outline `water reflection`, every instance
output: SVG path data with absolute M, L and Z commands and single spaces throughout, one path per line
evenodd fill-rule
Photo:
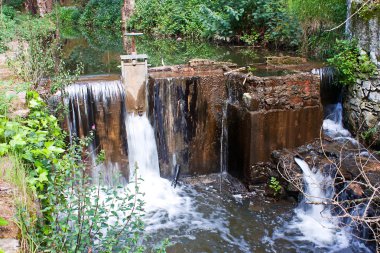
M 137 37 L 137 51 L 149 55 L 149 63 L 153 67 L 165 65 L 170 65 L 183 64 L 194 58 L 210 59 L 216 61 L 227 61 L 235 63 L 242 67 L 251 64 L 264 63 L 267 56 L 280 55 L 284 53 L 246 47 L 225 45 L 221 45 L 205 42 L 188 40 L 162 39 L 157 39 L 147 36 Z M 96 33 L 84 30 L 67 37 L 63 42 L 63 57 L 69 69 L 75 69 L 78 63 L 83 63 L 84 69 L 84 74 L 120 73 L 120 54 L 123 54 L 122 38 L 119 33 L 115 33 L 108 31 L 101 31 L 97 30 Z M 291 54 L 290 52 L 285 54 Z

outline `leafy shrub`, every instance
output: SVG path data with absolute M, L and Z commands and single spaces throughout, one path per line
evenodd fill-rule
M 357 78 L 362 79 L 367 79 L 374 75 L 377 69 L 376 65 L 371 62 L 369 57 L 364 51 L 360 52 L 356 41 L 341 40 L 337 40 L 335 48 L 335 53 L 333 57 L 328 59 L 328 63 L 335 67 L 338 73 L 338 77 L 339 81 L 342 85 L 351 85 L 355 84 Z
M 13 8 L 18 10 L 22 10 L 23 9 L 25 0 L 4 0 L 3 2 L 4 4 L 9 6 Z
M 121 26 L 121 12 L 122 0 L 90 0 L 86 6 L 81 17 L 79 21 L 80 25 L 84 27 L 90 27 L 98 29 L 101 28 L 105 28 L 119 31 Z
M 105 185 L 100 181 L 96 184 L 88 175 L 90 153 L 83 153 L 84 148 L 92 142 L 91 136 L 81 140 L 74 141 L 71 146 L 66 146 L 65 141 L 66 134 L 60 129 L 58 119 L 48 113 L 46 105 L 36 92 L 28 92 L 27 96 L 30 113 L 27 119 L 10 120 L 4 117 L 0 117 L 0 155 L 14 154 L 21 158 L 28 167 L 28 185 L 36 192 L 41 205 L 42 218 L 32 215 L 26 210 L 22 209 L 18 211 L 18 219 L 24 236 L 29 242 L 29 249 L 34 252 L 37 248 L 40 251 L 49 250 L 49 252 L 88 252 L 92 250 L 96 252 L 128 251 L 137 252 L 142 252 L 141 237 L 144 227 L 141 218 L 143 207 L 137 182 L 126 187 L 110 187 Z M 97 160 L 102 163 L 102 156 Z
M 6 16 L 11 19 L 14 19 L 16 15 L 16 11 L 13 7 L 8 5 L 4 5 L 2 8 L 2 13 L 5 17 Z
M 16 22 L 8 16 L 5 15 L 0 13 L 0 53 L 2 53 L 6 51 L 7 50 L 7 46 L 6 44 L 15 38 L 15 36 Z
M 303 53 L 309 54 L 320 58 L 324 58 L 332 55 L 332 50 L 335 43 L 336 39 L 344 39 L 344 25 L 339 29 L 329 32 L 325 31 L 337 26 L 345 21 L 347 12 L 346 0 L 288 0 L 288 7 L 293 16 L 296 16 L 302 29 L 302 48 Z
M 284 1 L 280 0 L 263 0 L 255 1 L 251 0 L 235 1 L 220 0 L 214 1 L 207 1 L 193 0 L 189 1 L 181 0 L 176 1 L 170 0 L 142 0 L 137 2 L 135 13 L 128 24 L 132 28 L 156 35 L 175 36 L 185 36 L 199 38 L 230 38 L 243 36 L 245 42 L 250 37 L 255 38 L 255 42 L 266 44 L 270 43 L 279 46 L 287 46 L 292 47 L 298 45 L 299 37 L 300 32 L 296 20 L 291 17 L 287 11 Z
M 77 7 L 73 6 L 68 6 L 70 7 L 63 7 L 59 8 L 59 17 L 60 21 L 64 26 L 69 25 L 75 25 L 75 23 L 77 23 L 80 17 L 81 13 L 79 9 Z

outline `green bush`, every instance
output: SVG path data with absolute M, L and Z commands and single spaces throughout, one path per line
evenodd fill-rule
M 220 0 L 210 1 L 190 0 L 192 1 L 180 0 L 176 1 L 172 0 L 137 0 L 136 11 L 129 23 L 130 27 L 135 29 L 156 35 L 173 36 L 183 36 L 197 38 L 209 38 L 213 39 L 226 38 L 230 39 L 243 37 L 245 41 L 250 42 L 252 37 L 256 38 L 254 42 L 266 45 L 293 47 L 298 45 L 300 32 L 297 21 L 288 14 L 286 4 L 281 0 L 263 0 L 255 1 L 251 0 L 235 1 Z
M 76 38 L 80 36 L 80 32 L 78 27 L 78 23 L 81 16 L 81 10 L 74 6 L 69 6 L 71 7 L 63 7 L 59 8 L 59 12 L 60 28 L 62 37 L 68 39 L 72 38 Z
M 120 31 L 121 27 L 121 12 L 122 0 L 90 0 L 84 9 L 82 16 L 80 17 L 79 24 L 84 27 L 90 27 L 94 29 L 110 29 Z
M 332 66 L 336 68 L 338 76 L 339 82 L 343 85 L 352 85 L 356 83 L 356 79 L 367 79 L 375 74 L 377 69 L 376 65 L 371 62 L 369 56 L 363 51 L 361 53 L 358 47 L 357 41 L 353 40 L 352 41 L 344 40 L 337 40 L 335 47 L 335 52 L 333 57 L 328 59 L 328 63 Z
M 14 39 L 16 35 L 15 31 L 16 29 L 16 21 L 7 15 L 3 14 L 0 13 L 0 53 L 2 53 L 6 51 L 7 49 L 7 43 Z
M 80 140 L 74 140 L 70 147 L 65 144 L 66 135 L 59 126 L 57 118 L 49 114 L 46 105 L 36 92 L 28 92 L 27 97 L 30 113 L 27 119 L 10 120 L 3 116 L 0 117 L 0 156 L 10 154 L 20 157 L 27 167 L 28 185 L 36 193 L 41 204 L 42 217 L 32 215 L 25 209 L 18 210 L 18 222 L 23 234 L 29 245 L 31 252 L 41 251 L 58 252 L 106 252 L 121 251 L 144 252 L 141 244 L 142 234 L 144 226 L 141 219 L 143 202 L 141 201 L 138 183 L 130 183 L 130 187 L 108 187 L 100 181 L 96 184 L 88 175 L 88 169 L 91 164 L 90 154 L 82 151 L 92 142 L 92 135 Z M 97 160 L 102 163 L 102 156 Z
M 78 22 L 80 18 L 81 14 L 81 12 L 78 8 L 74 6 L 69 6 L 71 7 L 63 7 L 59 8 L 59 19 L 63 27 L 75 26 Z
M 5 17 L 6 16 L 11 19 L 15 18 L 16 14 L 16 10 L 11 6 L 7 5 L 3 5 L 2 9 L 2 13 Z
M 343 26 L 330 32 L 326 31 L 337 26 L 345 21 L 347 13 L 346 0 L 321 0 L 317 1 L 313 0 L 288 0 L 288 7 L 293 16 L 297 17 L 298 20 L 302 29 L 302 44 L 301 48 L 302 52 L 311 56 L 324 59 L 332 55 L 333 51 L 333 46 L 337 39 L 343 39 L 345 30 Z
M 23 9 L 25 0 L 5 0 L 3 1 L 4 5 L 7 5 L 13 8 L 21 11 Z

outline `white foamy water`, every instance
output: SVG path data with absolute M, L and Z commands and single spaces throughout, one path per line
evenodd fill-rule
M 129 161 L 130 165 L 137 164 L 138 170 L 130 176 L 130 181 L 134 181 L 136 176 L 142 179 L 140 186 L 141 192 L 144 193 L 143 199 L 145 203 L 144 207 L 145 215 L 143 219 L 146 226 L 145 230 L 148 234 L 153 234 L 158 237 L 158 231 L 165 231 L 165 234 L 170 234 L 171 240 L 178 238 L 186 238 L 192 240 L 196 240 L 196 234 L 200 231 L 208 231 L 211 233 L 218 234 L 224 243 L 234 245 L 244 252 L 249 252 L 249 248 L 246 242 L 240 238 L 236 238 L 231 235 L 228 222 L 225 218 L 228 214 L 223 208 L 213 207 L 212 212 L 207 213 L 197 210 L 205 203 L 200 203 L 198 199 L 203 199 L 202 196 L 189 186 L 178 186 L 175 188 L 171 186 L 171 182 L 160 177 L 159 172 L 159 165 L 156 145 L 154 131 L 148 119 L 145 114 L 141 116 L 129 114 L 126 119 L 128 142 L 128 147 Z M 207 199 L 203 200 L 207 203 Z
M 303 172 L 303 179 L 305 186 L 304 198 L 295 210 L 295 217 L 283 228 L 275 232 L 274 239 L 281 238 L 293 241 L 307 241 L 313 243 L 316 247 L 330 251 L 337 251 L 348 248 L 350 244 L 350 238 L 349 234 L 338 226 L 339 220 L 332 215 L 330 208 L 326 204 L 331 198 L 333 193 L 332 188 L 332 180 L 330 176 L 324 177 L 320 171 L 313 172 L 305 161 L 295 157 L 295 162 L 299 165 Z
M 128 142 L 128 149 L 130 169 L 131 172 L 130 181 L 134 181 L 136 176 L 141 179 L 140 186 L 141 190 L 144 194 L 144 196 L 146 216 L 145 220 L 147 233 L 148 231 L 164 228 L 172 228 L 176 226 L 176 223 L 180 221 L 184 214 L 192 212 L 191 208 L 192 206 L 191 199 L 184 194 L 181 187 L 173 188 L 168 180 L 161 178 L 159 174 L 159 165 L 156 144 L 153 130 L 148 119 L 145 114 L 141 116 L 129 114 L 126 119 Z M 137 165 L 136 175 L 134 171 Z
M 359 143 L 353 138 L 352 138 L 351 134 L 348 130 L 344 128 L 343 121 L 343 113 L 342 104 L 340 103 L 336 103 L 338 104 L 330 105 L 331 110 L 332 109 L 330 113 L 323 122 L 323 126 L 322 126 L 325 134 L 330 137 L 337 141 L 348 141 L 352 143 L 354 145 L 359 145 Z

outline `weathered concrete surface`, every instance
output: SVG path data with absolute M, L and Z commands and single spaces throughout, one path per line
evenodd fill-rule
M 122 72 L 122 81 L 124 85 L 126 97 L 126 106 L 127 112 L 132 113 L 132 112 L 137 113 L 146 112 L 146 93 L 145 89 L 148 76 L 147 67 L 147 61 L 141 61 L 133 60 L 136 62 L 127 62 L 123 60 L 121 64 Z
M 173 168 L 175 163 L 181 164 L 181 174 L 193 175 L 198 174 L 206 174 L 220 171 L 220 143 L 222 124 L 222 109 L 229 94 L 230 100 L 227 117 L 228 137 L 228 172 L 241 178 L 251 177 L 252 166 L 261 162 L 269 162 L 271 151 L 283 148 L 292 148 L 301 145 L 318 137 L 322 121 L 322 107 L 320 102 L 319 85 L 320 81 L 318 76 L 302 73 L 292 75 L 264 78 L 248 76 L 244 73 L 234 72 L 224 75 L 222 66 L 202 64 L 196 67 L 188 65 L 156 68 L 150 71 L 150 79 L 148 87 L 148 115 L 155 129 L 162 176 L 169 177 L 174 174 Z
M 238 73 L 228 76 L 228 88 L 232 103 L 228 108 L 228 165 L 229 173 L 237 177 L 247 180 L 253 179 L 252 175 L 257 175 L 255 164 L 269 162 L 271 152 L 277 149 L 292 148 L 302 145 L 319 137 L 322 120 L 322 107 L 320 102 L 319 87 L 320 80 L 318 76 L 302 73 L 278 77 L 250 77 L 244 74 Z
M 149 107 L 148 114 L 151 122 L 155 130 L 161 172 L 161 176 L 166 177 L 171 177 L 174 173 L 173 168 L 175 163 L 181 165 L 181 175 L 209 174 L 220 170 L 220 139 L 222 106 L 226 98 L 225 83 L 225 78 L 221 69 L 217 69 L 204 71 L 200 68 L 186 67 L 181 67 L 174 70 L 166 71 L 151 70 L 150 79 L 148 86 L 148 97 Z
M 318 76 L 306 73 L 301 73 L 283 76 L 263 77 L 247 76 L 247 74 L 239 73 L 233 73 L 228 76 L 228 81 L 227 85 L 229 90 L 230 95 L 235 102 L 237 101 L 240 105 L 246 108 L 250 111 L 280 109 L 295 109 L 310 106 L 320 106 L 320 94 L 319 90 L 320 80 Z M 245 94 L 250 96 L 251 98 L 248 104 L 246 99 L 243 98 Z M 250 108 L 251 104 L 255 104 L 254 108 Z
M 244 110 L 234 105 L 230 105 L 228 109 L 228 129 L 229 139 L 228 143 L 229 157 L 229 173 L 240 178 L 252 178 L 251 174 L 253 173 L 251 170 L 253 165 L 261 162 L 268 162 L 271 157 L 271 152 L 277 149 L 288 148 L 295 148 L 315 139 L 319 136 L 322 116 L 321 106 L 312 106 L 298 109 L 288 110 L 275 110 L 252 112 Z

